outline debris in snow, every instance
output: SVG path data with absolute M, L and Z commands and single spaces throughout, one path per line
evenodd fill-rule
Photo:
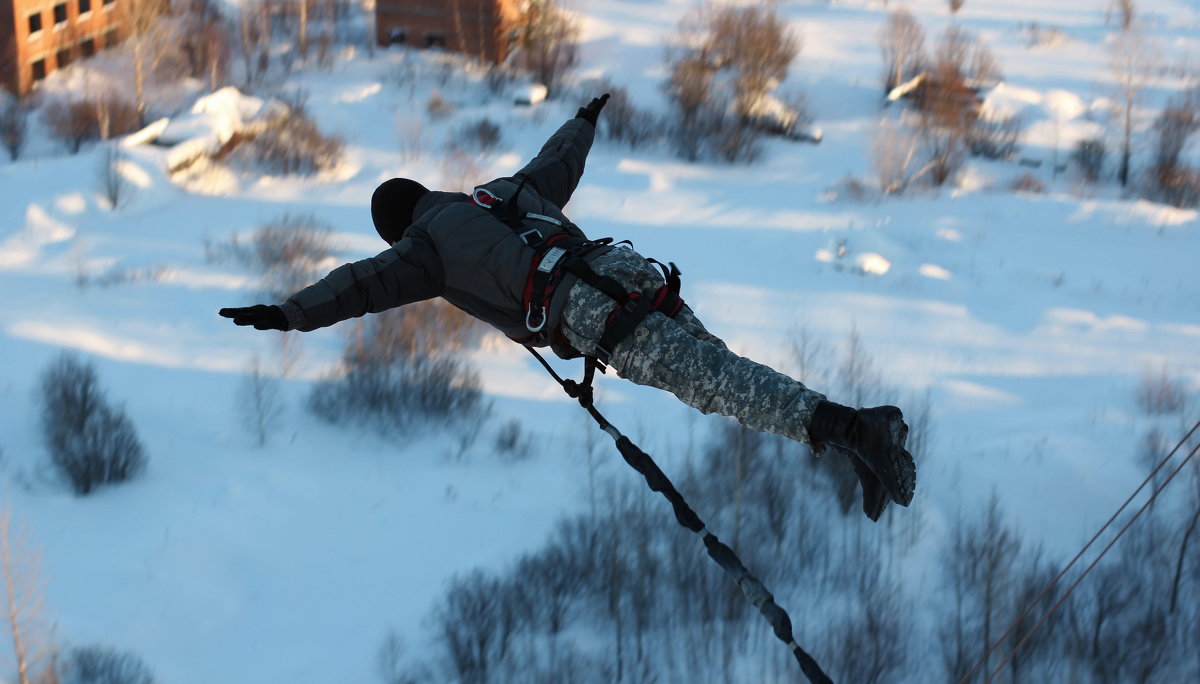
M 515 100 L 515 104 L 525 106 L 531 106 L 540 103 L 546 99 L 548 91 L 546 86 L 538 83 L 532 83 L 525 86 L 518 91 Z

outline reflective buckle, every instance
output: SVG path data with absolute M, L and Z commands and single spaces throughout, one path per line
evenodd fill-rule
M 544 328 L 546 321 L 546 316 L 539 306 L 536 309 L 537 323 L 532 322 L 535 315 L 535 307 L 531 304 L 527 310 L 525 322 L 526 328 L 533 333 L 538 333 Z
M 557 247 L 552 247 L 545 253 L 536 270 L 545 273 L 550 273 L 561 259 L 567 253 L 565 249 Z

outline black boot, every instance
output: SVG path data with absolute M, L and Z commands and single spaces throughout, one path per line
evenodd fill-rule
M 815 410 L 808 430 L 815 451 L 820 452 L 827 444 L 849 453 L 863 489 L 865 514 L 873 520 L 877 520 L 889 498 L 902 506 L 910 505 L 915 487 L 915 467 L 911 456 L 905 449 L 908 428 L 899 409 L 892 405 L 858 410 L 823 400 Z

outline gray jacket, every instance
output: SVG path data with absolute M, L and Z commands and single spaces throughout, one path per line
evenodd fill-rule
M 488 323 L 514 339 L 528 337 L 524 291 L 536 254 L 494 211 L 476 203 L 465 193 L 431 191 L 416 204 L 413 222 L 400 241 L 377 256 L 338 267 L 321 280 L 288 298 L 281 306 L 293 330 L 309 331 L 352 318 L 439 296 L 474 317 Z M 534 159 L 513 177 L 496 179 L 482 186 L 506 201 L 513 195 L 522 178 L 526 181 L 517 198 L 520 214 L 536 214 L 556 219 L 561 225 L 539 219 L 524 218 L 524 228 L 537 228 L 546 239 L 561 231 L 582 239 L 587 236 L 561 213 L 578 184 L 596 131 L 592 123 L 576 117 L 558 128 Z M 565 273 L 550 299 L 544 335 L 530 343 L 542 347 L 553 342 L 567 293 L 577 278 Z M 555 352 L 565 357 L 573 351 L 564 345 L 554 344 Z M 604 246 L 586 254 L 589 261 L 610 249 Z

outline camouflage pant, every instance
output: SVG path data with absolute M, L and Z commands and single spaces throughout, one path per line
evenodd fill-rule
M 682 401 L 706 414 L 713 412 L 732 417 L 749 429 L 783 435 L 798 441 L 808 442 L 807 428 L 816 405 L 825 396 L 806 388 L 802 383 L 730 351 L 722 340 L 708 332 L 686 304 L 673 320 L 655 311 L 645 318 L 633 333 L 616 346 L 610 364 L 620 377 L 671 392 Z M 606 295 L 580 281 L 572 287 L 562 314 L 562 333 L 575 348 L 589 353 L 601 337 L 606 319 L 616 304 Z M 631 249 L 617 248 L 591 262 L 595 271 L 619 281 L 628 291 L 639 290 L 652 296 L 664 283 L 660 271 Z

